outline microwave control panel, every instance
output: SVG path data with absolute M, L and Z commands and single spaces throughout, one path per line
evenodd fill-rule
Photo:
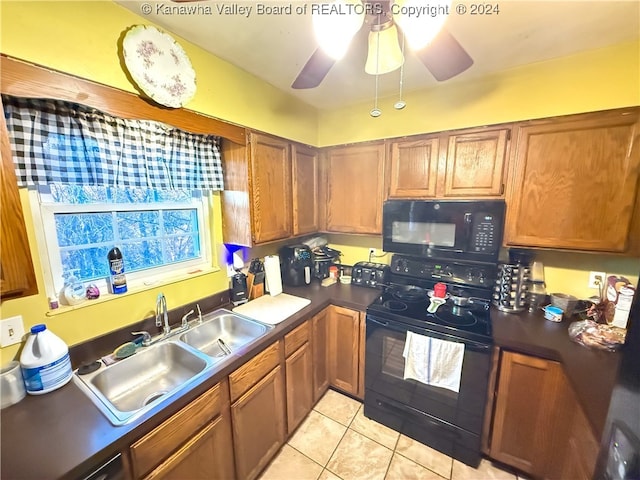
M 471 252 L 482 253 L 491 253 L 498 250 L 500 240 L 497 233 L 498 227 L 497 223 L 498 219 L 494 215 L 486 213 L 478 213 L 474 215 L 466 214 L 473 217 L 470 241 L 470 248 Z

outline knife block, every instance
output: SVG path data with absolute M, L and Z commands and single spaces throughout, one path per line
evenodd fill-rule
M 252 273 L 248 273 L 248 281 L 249 301 L 260 297 L 264 295 L 264 282 L 262 281 L 256 282 L 256 275 Z M 265 278 L 263 273 L 257 275 L 259 277 Z

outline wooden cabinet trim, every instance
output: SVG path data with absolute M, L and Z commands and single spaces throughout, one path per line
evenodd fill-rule
M 233 372 L 229 376 L 231 402 L 233 402 L 246 392 L 263 377 L 280 363 L 280 342 L 276 341 L 270 346 Z
M 3 54 L 0 58 L 0 85 L 2 93 L 22 97 L 58 99 L 78 103 L 92 107 L 119 117 L 160 121 L 194 133 L 216 135 L 244 145 L 246 138 L 245 128 L 183 108 L 171 109 L 155 105 L 143 99 L 138 95 L 68 74 L 8 57 Z
M 288 357 L 294 352 L 301 346 L 310 339 L 310 321 L 306 321 L 303 323 L 287 334 L 286 334 L 284 338 L 285 350 L 285 356 Z
M 130 449 L 134 478 L 140 478 L 156 466 L 189 439 L 195 433 L 221 412 L 223 404 L 223 396 L 221 384 L 219 383 L 211 389 L 203 394 L 180 411 L 133 444 Z

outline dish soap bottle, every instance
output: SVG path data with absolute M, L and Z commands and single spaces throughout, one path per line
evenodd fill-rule
M 66 277 L 63 293 L 68 305 L 76 305 L 81 303 L 86 300 L 86 291 L 84 286 L 82 282 L 76 277 L 74 273 L 77 270 L 72 270 Z
M 107 256 L 109 264 L 110 279 L 109 284 L 111 289 L 111 293 L 116 294 L 121 294 L 127 292 L 127 286 L 125 274 L 123 257 L 119 247 L 114 247 L 109 251 Z
M 38 395 L 50 392 L 64 385 L 70 381 L 73 375 L 68 349 L 64 341 L 48 330 L 45 324 L 39 324 L 31 327 L 31 333 L 20 356 L 20 362 L 27 393 L 34 395 Z

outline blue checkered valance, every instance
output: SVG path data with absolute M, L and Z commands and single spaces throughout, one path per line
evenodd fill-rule
M 58 183 L 132 188 L 203 190 L 223 190 L 223 176 L 218 136 L 193 134 L 159 122 L 118 118 L 89 107 L 59 100 L 19 98 L 2 94 L 2 100 L 14 157 L 19 186 Z

